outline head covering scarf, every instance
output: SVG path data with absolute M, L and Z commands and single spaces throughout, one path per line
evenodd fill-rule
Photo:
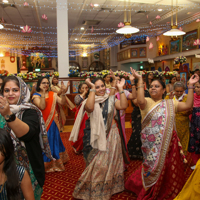
M 35 106 L 33 104 L 29 103 L 28 103 L 30 99 L 30 93 L 29 89 L 26 84 L 21 78 L 17 77 L 18 81 L 19 81 L 20 91 L 20 96 L 16 105 L 10 105 L 10 108 L 11 112 L 15 114 L 18 119 L 22 120 L 23 112 L 28 109 L 32 109 L 36 110 L 38 117 L 40 125 L 39 141 L 41 146 L 42 151 L 46 154 L 46 156 L 52 160 L 53 158 L 51 154 L 51 152 L 48 140 L 47 133 L 45 125 L 41 111 Z M 29 160 L 27 155 L 26 148 L 24 142 L 19 140 L 16 136 L 15 134 L 6 124 L 5 126 L 8 132 L 10 132 L 11 137 L 14 145 L 16 158 L 18 163 L 23 166 L 29 171 Z

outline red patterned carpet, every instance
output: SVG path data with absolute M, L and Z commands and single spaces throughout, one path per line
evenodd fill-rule
M 61 137 L 65 147 L 66 147 L 68 153 L 70 158 L 70 161 L 66 164 L 65 165 L 65 171 L 63 172 L 46 173 L 46 177 L 43 194 L 42 195 L 41 200 L 75 200 L 72 196 L 73 191 L 77 181 L 80 176 L 84 170 L 85 166 L 84 160 L 82 155 L 76 155 L 73 150 L 69 141 L 68 140 L 70 133 L 61 133 Z M 123 192 L 112 196 L 111 200 L 136 200 L 136 195 L 130 192 L 126 191 Z M 141 165 L 141 161 L 140 161 L 134 160 L 136 161 L 131 161 L 127 171 L 125 173 L 125 180 Z M 187 155 L 188 163 L 185 170 L 187 176 L 188 178 L 192 171 L 189 166 L 191 166 L 191 155 Z M 128 141 L 130 137 L 133 129 L 129 128 L 126 129 L 127 139 Z

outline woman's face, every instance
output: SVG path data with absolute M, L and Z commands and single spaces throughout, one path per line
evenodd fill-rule
M 88 88 L 89 89 L 87 84 L 83 84 L 81 87 L 80 91 L 81 95 L 84 91 L 88 92 Z
M 106 83 L 110 82 L 110 75 L 107 75 L 104 79 Z
M 99 96 L 104 96 L 106 91 L 106 88 L 104 84 L 101 80 L 99 80 L 95 82 L 96 95 Z
M 153 79 L 153 73 L 149 73 L 148 75 L 148 79 Z
M 163 88 L 159 81 L 153 81 L 150 86 L 149 91 L 150 94 L 153 99 L 162 99 L 162 95 L 164 94 L 165 90 L 164 88 L 163 90 Z
M 17 84 L 13 81 L 8 81 L 5 85 L 3 93 L 4 97 L 6 97 L 9 104 L 17 104 L 20 97 L 20 89 Z
M 4 162 L 5 158 L 5 157 L 1 151 L 0 152 L 0 165 Z
M 184 92 L 184 88 L 182 87 L 176 87 L 174 90 L 176 97 L 178 98 L 182 96 Z
M 195 85 L 195 93 L 198 95 L 200 95 L 200 83 L 198 81 Z
M 40 85 L 40 89 L 43 90 L 47 91 L 49 88 L 49 83 L 48 79 L 44 78 L 44 80 L 43 78 Z
M 58 83 L 58 80 L 55 76 L 52 80 L 52 84 L 55 85 L 59 84 Z
M 176 81 L 176 77 L 174 77 L 171 79 L 171 82 L 173 85 Z

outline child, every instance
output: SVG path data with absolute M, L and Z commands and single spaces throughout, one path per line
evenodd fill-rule
M 0 128 L 0 180 L 0 199 L 11 200 L 9 199 L 16 200 L 24 199 L 29 200 L 35 200 L 34 195 L 32 187 L 30 178 L 27 172 L 22 166 L 16 166 L 15 160 L 14 157 L 14 149 L 12 141 L 10 135 L 4 130 Z M 21 188 L 23 195 L 19 193 Z

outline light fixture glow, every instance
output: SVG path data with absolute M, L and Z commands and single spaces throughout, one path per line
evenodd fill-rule
M 159 12 L 163 11 L 163 9 L 158 9 Z
M 0 53 L 0 57 L 4 57 L 4 54 L 2 53 Z
M 94 7 L 98 7 L 100 5 L 98 4 L 94 4 Z
M 84 27 L 81 27 L 81 30 L 84 30 Z
M 9 3 L 8 0 L 4 0 L 1 2 L 5 3 Z
M 3 29 L 4 27 L 1 23 L 0 25 L 0 29 Z
M 187 33 L 185 32 L 180 30 L 175 27 L 175 29 L 173 26 L 171 30 L 164 33 L 163 35 L 168 36 L 179 36 L 184 35 Z
M 87 57 L 87 53 L 83 53 L 82 56 L 83 57 Z
M 77 38 L 74 39 L 77 40 Z
M 133 27 L 129 25 L 125 25 L 125 26 L 115 31 L 120 34 L 131 34 L 136 33 L 140 31 L 138 28 Z
M 20 29 L 23 29 L 25 27 L 21 26 L 20 25 Z

